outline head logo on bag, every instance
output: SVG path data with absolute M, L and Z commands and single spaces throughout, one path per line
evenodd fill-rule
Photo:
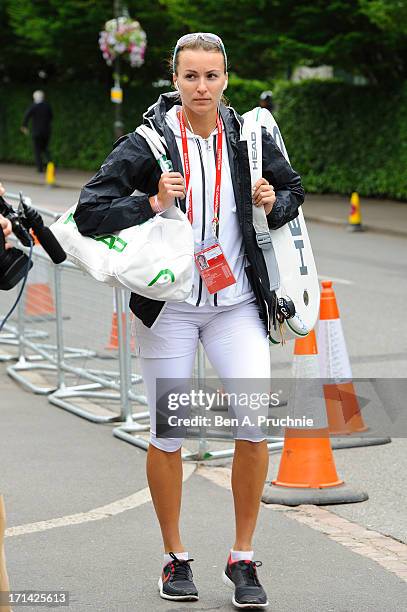
M 112 235 L 104 235 L 102 236 L 92 237 L 95 241 L 101 242 L 107 245 L 110 250 L 114 250 L 122 254 L 128 243 L 118 236 Z
M 163 269 L 157 274 L 153 280 L 148 283 L 149 287 L 157 283 L 160 285 L 166 284 L 170 282 L 175 282 L 175 276 L 173 272 L 169 269 Z
M 185 214 L 178 207 L 174 206 L 140 224 L 107 234 L 90 236 L 84 236 L 80 232 L 75 221 L 77 205 L 74 205 L 52 224 L 51 230 L 66 251 L 69 261 L 86 272 L 95 279 L 110 286 L 124 288 L 144 297 L 162 301 L 183 302 L 191 294 L 194 266 L 194 241 L 192 227 Z
M 107 234 L 109 235 L 104 235 L 93 237 L 95 236 L 90 237 L 96 241 L 101 242 L 107 245 L 110 250 L 114 250 L 118 252 L 118 253 L 122 253 L 127 246 L 127 242 L 118 236 Z M 76 223 L 74 219 L 73 212 L 69 213 L 69 214 L 63 224 L 72 223 L 76 226 Z
M 257 147 L 256 142 L 256 133 L 252 131 L 251 136 L 251 153 L 253 165 L 253 169 L 256 170 L 258 169 L 257 163 L 258 163 Z

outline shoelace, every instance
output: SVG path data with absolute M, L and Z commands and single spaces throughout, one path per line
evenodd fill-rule
M 174 578 L 187 580 L 191 580 L 191 569 L 189 563 L 195 559 L 184 560 L 178 559 L 174 553 L 170 552 L 169 555 L 174 559 L 171 564 L 171 568 Z
M 257 576 L 257 572 L 256 568 L 262 566 L 262 561 L 239 561 L 240 566 L 245 572 L 241 574 L 242 577 L 247 586 L 253 585 L 253 581 L 256 586 L 261 586 Z

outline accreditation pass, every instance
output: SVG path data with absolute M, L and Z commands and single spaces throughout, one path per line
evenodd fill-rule
M 209 293 L 213 294 L 237 282 L 228 263 L 218 240 L 211 237 L 195 246 L 195 252 L 194 256 L 196 265 L 200 275 Z

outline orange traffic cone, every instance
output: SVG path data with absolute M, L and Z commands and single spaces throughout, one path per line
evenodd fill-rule
M 296 340 L 294 354 L 294 373 L 296 380 L 294 402 L 294 411 L 298 411 L 297 404 L 302 403 L 304 416 L 310 417 L 312 407 L 312 426 L 305 428 L 290 427 L 286 429 L 283 449 L 277 478 L 264 488 L 262 500 L 267 503 L 275 503 L 293 506 L 301 504 L 312 504 L 321 505 L 365 501 L 369 497 L 365 492 L 353 490 L 338 477 L 330 441 L 321 382 L 319 378 L 319 363 L 315 332 L 311 331 L 308 337 Z M 307 401 L 311 406 L 307 406 Z
M 119 347 L 118 321 L 118 315 L 114 289 L 113 292 L 113 308 L 111 328 L 110 335 L 110 339 L 106 349 L 111 350 L 117 350 Z M 133 335 L 131 337 L 131 350 L 134 351 L 135 349 L 135 339 Z M 126 317 L 124 312 L 121 313 L 122 319 L 122 323 L 124 327 L 126 324 Z
M 368 429 L 364 423 L 352 381 L 352 373 L 335 295 L 331 281 L 322 281 L 322 288 L 320 306 L 320 320 L 318 332 L 318 344 L 320 351 L 320 365 L 322 378 L 332 381 L 324 386 L 327 409 L 329 428 L 331 434 L 350 434 L 363 432 Z
M 54 302 L 48 276 L 47 264 L 42 259 L 38 258 L 28 276 L 25 292 L 25 314 L 29 317 L 47 317 L 55 315 L 55 309 Z M 33 250 L 40 248 L 37 241 Z
M 324 391 L 327 409 L 329 429 L 331 436 L 353 436 L 369 430 L 364 422 L 352 380 L 352 373 L 335 294 L 331 281 L 322 281 L 322 286 L 320 306 L 320 320 L 318 330 L 318 341 L 320 360 L 321 377 L 331 382 L 324 384 Z M 348 447 L 383 444 L 391 441 L 389 437 L 368 437 L 362 438 L 355 438 L 344 440 L 337 440 L 334 447 Z
M 111 350 L 117 350 L 119 345 L 118 342 L 118 318 L 117 311 L 113 311 L 112 315 L 112 319 L 109 344 L 107 344 L 106 349 Z M 122 321 L 124 325 L 125 323 L 124 314 L 122 312 Z

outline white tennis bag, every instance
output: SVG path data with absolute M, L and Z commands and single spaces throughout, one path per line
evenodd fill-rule
M 276 329 L 270 324 L 270 340 L 277 344 L 287 339 L 304 337 L 313 329 L 318 319 L 320 296 L 318 277 L 312 250 L 301 206 L 297 218 L 276 230 L 269 230 L 264 208 L 253 206 L 253 223 L 256 233 L 257 242 L 263 253 L 267 267 L 271 289 L 276 291 L 278 303 L 278 321 Z M 261 127 L 264 126 L 271 135 L 285 158 L 289 160 L 282 136 L 272 114 L 266 109 L 258 107 L 244 114 L 243 139 L 247 141 L 252 185 L 262 176 L 262 168 L 258 161 L 262 159 L 262 146 Z
M 140 295 L 157 300 L 183 302 L 189 295 L 192 288 L 194 259 L 192 228 L 184 213 L 174 206 L 142 224 L 131 227 L 112 234 L 86 237 L 79 233 L 74 219 L 75 205 L 61 216 L 50 228 L 65 251 L 69 260 L 98 280 L 112 286 L 124 287 Z

